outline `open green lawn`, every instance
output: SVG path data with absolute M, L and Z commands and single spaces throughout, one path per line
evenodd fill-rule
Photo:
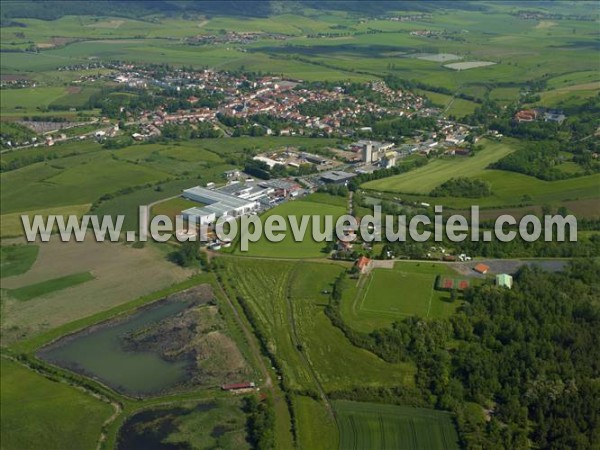
M 94 276 L 89 272 L 82 272 L 37 283 L 14 289 L 9 290 L 10 295 L 18 300 L 25 301 L 57 291 L 81 284 L 94 279 Z
M 436 450 L 459 450 L 458 437 L 449 413 L 434 410 L 383 404 L 355 402 L 338 400 L 333 403 L 337 413 L 340 432 L 340 450 L 365 449 L 371 449 Z
M 3 278 L 22 274 L 28 271 L 35 261 L 37 257 L 40 246 L 31 244 L 32 245 L 22 245 L 0 246 L 0 276 Z
M 485 148 L 471 157 L 451 157 L 437 159 L 422 167 L 410 172 L 378 180 L 371 181 L 362 185 L 363 188 L 391 192 L 406 193 L 427 194 L 437 186 L 451 178 L 463 176 L 475 177 L 483 173 L 489 165 L 516 150 L 516 146 L 512 140 L 507 140 L 500 142 L 485 140 L 480 142 Z
M 241 256 L 245 255 L 259 257 L 290 258 L 323 258 L 328 255 L 324 251 L 327 243 L 314 241 L 312 234 L 312 224 L 315 219 L 320 225 L 321 229 L 325 229 L 325 216 L 332 216 L 332 230 L 335 230 L 335 220 L 345 213 L 345 208 L 339 205 L 340 201 L 335 197 L 331 197 L 332 204 L 315 201 L 297 200 L 287 202 L 269 211 L 261 216 L 263 225 L 269 216 L 280 215 L 285 218 L 287 226 L 285 238 L 280 242 L 271 242 L 263 235 L 256 243 L 249 243 L 248 252 L 241 251 L 239 245 L 234 249 L 234 253 Z M 295 241 L 288 216 L 295 216 L 299 225 L 303 216 L 312 216 L 306 230 L 303 241 Z
M 64 87 L 36 87 L 34 88 L 12 89 L 2 90 L 0 104 L 2 113 L 12 111 L 34 112 L 39 108 L 44 108 L 61 97 L 65 96 L 67 92 Z
M 2 449 L 28 449 L 63 450 L 68 448 L 77 449 L 94 449 L 100 436 L 102 424 L 112 413 L 112 408 L 107 404 L 77 389 L 62 383 L 54 382 L 2 357 L 1 366 L 0 427 L 2 436 Z
M 421 91 L 420 93 L 431 100 L 434 105 L 440 106 L 443 110 L 445 115 L 448 116 L 452 115 L 459 118 L 472 114 L 475 109 L 478 105 L 471 101 L 453 97 L 449 95 L 427 91 Z
M 180 215 L 183 210 L 194 207 L 201 207 L 203 204 L 196 202 L 181 197 L 178 197 L 162 202 L 152 207 L 151 216 L 161 215 L 165 215 L 169 217 L 174 221 L 176 215 Z

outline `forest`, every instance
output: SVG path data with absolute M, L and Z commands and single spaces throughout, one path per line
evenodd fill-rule
M 464 307 L 449 319 L 428 319 L 413 317 L 367 334 L 355 331 L 344 323 L 339 310 L 343 290 L 348 282 L 344 275 L 336 281 L 326 313 L 354 344 L 375 353 L 386 361 L 412 361 L 417 367 L 417 384 L 422 401 L 436 408 L 454 411 L 465 449 L 500 448 L 591 449 L 600 446 L 600 382 L 600 339 L 597 332 L 600 327 L 600 263 L 592 258 L 572 262 L 564 272 L 550 273 L 537 268 L 523 267 L 516 275 L 513 289 L 500 288 L 489 283 L 466 290 Z M 364 398 L 365 392 L 347 393 L 348 397 L 356 395 Z

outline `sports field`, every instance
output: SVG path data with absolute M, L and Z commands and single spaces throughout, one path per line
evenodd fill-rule
M 449 293 L 435 290 L 436 275 L 443 275 L 452 276 L 453 272 L 448 266 L 443 264 L 402 262 L 398 261 L 393 269 L 375 269 L 369 274 L 357 296 L 354 308 L 358 315 L 377 316 L 393 319 L 400 319 L 407 316 L 416 315 L 424 317 L 442 317 L 452 314 L 459 302 L 451 303 Z
M 449 413 L 427 409 L 371 403 L 344 401 L 340 400 L 334 402 L 340 430 L 340 450 L 378 449 L 427 450 L 459 450 L 458 437 Z

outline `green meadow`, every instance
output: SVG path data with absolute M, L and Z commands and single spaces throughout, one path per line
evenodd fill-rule
M 29 245 L 24 245 L 8 245 L 0 247 L 0 276 L 3 278 L 22 274 L 28 271 L 36 260 L 39 250 L 39 246 L 31 244 Z
M 333 204 L 301 199 L 287 202 L 270 210 L 260 217 L 263 224 L 273 215 L 278 215 L 284 218 L 286 227 L 285 236 L 278 242 L 270 242 L 263 233 L 258 242 L 249 242 L 247 251 L 242 251 L 240 245 L 236 246 L 234 253 L 241 256 L 282 258 L 324 258 L 329 255 L 325 250 L 327 242 L 314 240 L 312 233 L 312 226 L 315 222 L 321 231 L 326 229 L 326 221 L 325 217 L 330 215 L 333 233 L 335 235 L 335 220 L 346 212 L 344 207 L 340 206 L 337 198 L 333 197 L 331 201 L 338 204 Z M 295 241 L 290 217 L 295 217 L 299 230 L 303 216 L 310 216 L 303 239 L 299 241 Z M 326 236 L 327 240 L 332 236 Z
M 66 448 L 91 449 L 96 447 L 101 431 L 103 422 L 109 418 L 113 412 L 113 407 L 80 390 L 63 383 L 48 379 L 14 362 L 1 357 L 1 392 L 0 408 L 2 439 L 2 447 L 8 449 L 33 449 L 62 450 Z
M 336 264 L 262 260 L 258 259 L 224 257 L 225 270 L 223 278 L 228 289 L 250 309 L 254 325 L 267 340 L 266 345 L 274 354 L 282 369 L 286 382 L 292 389 L 305 389 L 316 392 L 316 381 L 328 392 L 360 386 L 370 386 L 374 387 L 400 385 L 410 386 L 414 384 L 414 366 L 406 363 L 392 364 L 385 362 L 370 352 L 353 346 L 338 328 L 334 326 L 323 311 L 329 299 L 332 283 L 342 270 L 341 266 Z M 296 345 L 295 336 L 301 345 Z
M 473 156 L 469 157 L 456 156 L 439 158 L 422 167 L 407 173 L 365 183 L 362 187 L 368 189 L 402 193 L 427 194 L 440 184 L 451 178 L 465 176 L 477 177 L 484 172 L 489 165 L 516 150 L 516 141 L 508 140 L 497 142 L 486 140 L 481 142 L 484 148 Z

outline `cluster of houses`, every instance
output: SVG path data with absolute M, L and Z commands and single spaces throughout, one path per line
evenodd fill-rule
M 516 113 L 514 117 L 515 121 L 520 123 L 525 122 L 534 122 L 536 121 L 553 122 L 560 124 L 562 124 L 566 118 L 565 114 L 562 111 L 545 109 L 537 108 L 539 109 L 527 109 L 521 110 Z

